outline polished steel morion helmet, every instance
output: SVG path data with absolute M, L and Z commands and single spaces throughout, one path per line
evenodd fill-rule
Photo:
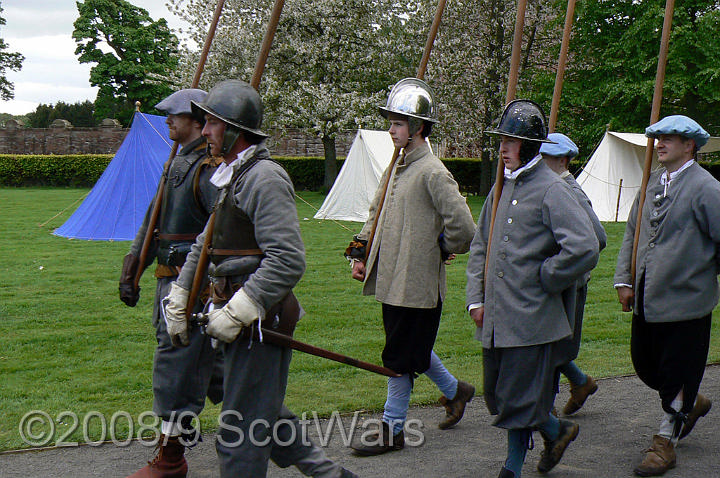
M 269 137 L 260 128 L 263 117 L 263 106 L 259 93 L 248 83 L 238 80 L 226 80 L 214 86 L 209 92 L 203 103 L 192 101 L 193 113 L 199 110 L 217 117 L 227 124 L 223 142 L 222 153 L 226 153 L 231 150 L 241 131 L 244 131 L 263 138 Z
M 437 123 L 435 108 L 435 103 L 432 89 L 422 80 L 415 78 L 406 78 L 397 82 L 392 89 L 388 97 L 387 105 L 379 107 L 380 113 L 384 118 L 388 118 L 389 114 L 393 113 L 433 123 Z
M 548 131 L 545 115 L 540 105 L 530 100 L 519 99 L 510 102 L 505 108 L 498 125 L 496 129 L 486 131 L 487 133 L 507 136 L 527 140 L 544 143 L 555 143 L 547 139 Z

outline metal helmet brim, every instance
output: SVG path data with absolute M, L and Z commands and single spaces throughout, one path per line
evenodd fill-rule
M 522 99 L 516 99 L 507 104 L 504 109 L 498 125 L 495 129 L 485 131 L 489 134 L 500 135 L 541 143 L 554 143 L 554 141 L 548 139 L 548 129 L 545 114 L 540 105 L 530 100 Z
M 193 114 L 199 114 L 203 116 L 206 114 L 210 114 L 222 120 L 222 121 L 239 129 L 264 138 L 270 137 L 270 136 L 259 129 L 248 127 L 230 119 L 224 116 L 207 105 L 193 101 L 191 103 Z
M 437 123 L 438 119 L 436 117 L 434 96 L 431 88 L 422 80 L 415 78 L 406 78 L 397 82 L 393 87 L 388 97 L 387 105 L 378 107 L 380 115 L 387 119 L 390 114 L 398 114 L 409 118 L 413 118 L 432 123 Z

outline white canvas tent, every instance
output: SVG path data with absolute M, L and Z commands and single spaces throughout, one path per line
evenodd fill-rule
M 315 215 L 315 219 L 330 219 L 363 222 L 367 220 L 369 207 L 384 171 L 390 163 L 394 150 L 393 144 L 388 131 L 358 130 L 346 159 L 333 185 L 321 207 Z
M 636 133 L 624 133 L 607 131 L 602 140 L 577 178 L 578 182 L 591 201 L 595 212 L 601 221 L 626 221 L 633 202 L 641 185 L 647 138 L 644 134 Z M 720 151 L 720 138 L 711 138 L 709 142 L 702 148 L 701 153 Z M 657 156 L 654 152 L 652 170 L 658 167 Z

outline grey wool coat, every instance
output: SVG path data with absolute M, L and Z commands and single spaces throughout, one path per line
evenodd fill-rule
M 517 178 L 505 180 L 497 211 L 490 254 L 486 253 L 490 226 L 493 192 L 489 194 L 480 215 L 477 230 L 471 246 L 467 269 L 467 304 L 484 303 L 484 325 L 476 336 L 481 339 L 484 348 L 529 346 L 555 342 L 571 334 L 573 317 L 568 317 L 563 303 L 562 292 L 572 286 L 597 264 L 599 253 L 599 245 L 588 215 L 578 203 L 569 185 L 541 161 L 521 172 Z M 488 278 L 483 277 L 486 258 L 488 262 Z
M 561 178 L 565 180 L 571 187 L 578 202 L 590 219 L 594 231 L 599 243 L 599 250 L 601 251 L 606 247 L 607 241 L 607 236 L 603 226 L 592 207 L 592 203 L 575 179 L 571 173 L 568 170 L 566 175 L 561 175 Z M 590 279 L 590 273 L 588 272 L 578 284 L 578 288 L 585 286 Z
M 399 159 L 393 171 L 386 170 L 379 184 L 384 185 L 390 174 L 390 183 L 366 264 L 366 275 L 363 291 L 364 295 L 375 295 L 379 302 L 395 306 L 414 308 L 433 308 L 437 306 L 439 296 L 443 301 L 446 293 L 445 265 L 441 259 L 439 237 L 443 233 L 443 247 L 446 252 L 457 254 L 467 252 L 475 230 L 474 221 L 466 202 L 452 176 L 439 159 L 435 157 L 427 144 L 424 143 Z M 369 217 L 358 237 L 365 240 L 369 237 L 383 191 L 382 185 L 377 190 L 369 211 Z
M 235 206 L 246 214 L 253 223 L 256 242 L 265 255 L 260 265 L 249 277 L 243 286 L 244 291 L 258 305 L 267 310 L 280 301 L 293 288 L 303 275 L 306 266 L 304 245 L 301 237 L 292 182 L 284 169 L 278 164 L 270 160 L 270 155 L 262 143 L 255 152 L 255 156 L 259 156 L 261 160 L 239 179 L 229 185 L 221 191 L 219 201 L 227 194 L 232 194 Z M 191 289 L 197 263 L 207 232 L 207 228 L 199 235 L 188 256 L 177 282 L 182 288 Z
M 639 295 L 644 297 L 644 315 L 647 322 L 673 322 L 696 319 L 709 314 L 718 303 L 718 284 L 717 277 L 720 267 L 720 183 L 695 162 L 669 183 L 666 196 L 660 178 L 664 169 L 655 172 L 650 177 L 643 209 L 637 256 L 635 290 L 641 277 L 645 277 L 644 295 L 635 293 L 635 310 Z M 639 204 L 639 193 L 629 214 L 622 246 L 619 253 L 614 280 L 615 284 L 631 284 L 631 258 Z

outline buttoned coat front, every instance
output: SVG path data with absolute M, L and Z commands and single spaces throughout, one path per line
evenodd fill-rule
M 427 144 L 423 143 L 399 159 L 393 171 L 387 168 L 379 184 L 384 185 L 390 175 L 390 181 L 366 265 L 366 275 L 363 291 L 365 295 L 375 295 L 378 302 L 396 306 L 415 308 L 436 308 L 439 299 L 444 300 L 446 289 L 445 266 L 441 258 L 439 236 L 443 234 L 443 249 L 449 253 L 467 253 L 475 230 L 474 222 L 466 201 L 459 191 L 458 185 L 440 160 L 435 157 Z M 382 185 L 376 193 L 370 208 L 369 217 L 358 238 L 368 240 L 383 191 Z
M 598 241 L 589 218 L 577 201 L 569 185 L 541 161 L 520 173 L 516 179 L 505 179 L 497 211 L 488 263 L 487 280 L 483 277 L 491 217 L 493 190 L 489 194 L 481 212 L 476 233 L 471 246 L 467 269 L 467 304 L 484 303 L 484 325 L 477 335 L 482 341 L 484 348 L 529 346 L 554 342 L 571 335 L 571 324 L 563 304 L 562 293 L 596 265 L 599 254 Z
M 644 297 L 644 314 L 646 322 L 672 322 L 696 319 L 711 313 L 718 302 L 718 283 L 717 279 L 720 263 L 720 183 L 699 165 L 695 162 L 669 183 L 667 191 L 660 181 L 663 169 L 652 174 L 648 182 L 646 200 L 644 204 L 637 252 L 635 290 L 641 277 L 645 278 L 644 294 L 635 294 L 635 311 L 639 295 Z M 631 258 L 639 204 L 639 193 L 631 209 L 618 259 L 614 280 L 615 284 L 631 284 Z

